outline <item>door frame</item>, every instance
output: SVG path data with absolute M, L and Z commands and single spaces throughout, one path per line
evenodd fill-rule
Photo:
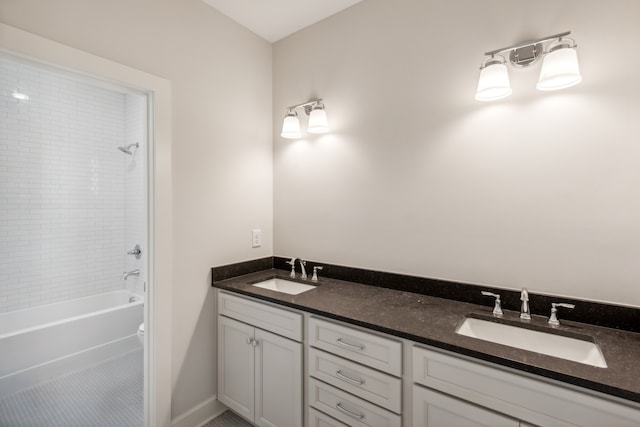
M 172 145 L 171 114 L 171 82 L 167 80 L 24 31 L 0 22 L 0 52 L 31 62 L 68 71 L 133 89 L 147 95 L 148 121 L 147 201 L 148 227 L 147 234 L 148 244 L 147 290 L 145 298 L 145 386 L 145 427 L 171 427 L 171 386 L 172 382 L 171 363 L 171 339 L 172 309 L 171 298 L 173 278 L 172 177 L 171 149 Z

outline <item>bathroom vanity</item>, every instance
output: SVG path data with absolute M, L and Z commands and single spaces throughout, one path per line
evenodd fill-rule
M 367 426 L 409 427 L 454 425 L 459 426 L 640 426 L 640 365 L 640 334 L 565 321 L 548 332 L 590 336 L 599 347 L 606 362 L 606 368 L 524 350 L 459 334 L 455 332 L 469 315 L 492 319 L 490 307 L 330 279 L 302 283 L 316 287 L 295 294 L 254 285 L 278 276 L 286 279 L 286 272 L 270 269 L 215 282 L 218 305 L 218 394 L 220 401 L 257 425 L 286 427 Z M 532 316 L 531 324 L 545 328 L 546 318 Z M 518 314 L 505 311 L 505 320 L 517 319 Z

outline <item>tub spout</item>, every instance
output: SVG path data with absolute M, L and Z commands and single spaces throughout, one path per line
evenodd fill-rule
M 124 272 L 122 276 L 121 275 L 121 280 L 128 280 L 126 279 L 130 276 L 139 276 L 140 274 L 140 270 L 138 269 L 127 272 Z

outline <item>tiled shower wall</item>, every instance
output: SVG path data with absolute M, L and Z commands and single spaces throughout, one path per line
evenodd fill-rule
M 137 192 L 144 188 L 143 182 L 134 182 L 127 177 L 126 169 L 131 159 L 116 148 L 121 145 L 128 145 L 128 132 L 135 133 L 134 126 L 127 126 L 127 100 L 142 97 L 130 95 L 63 74 L 0 57 L 0 313 L 120 289 L 126 284 L 119 280 L 127 259 L 125 242 L 126 204 L 125 190 Z M 29 100 L 19 100 L 12 96 L 15 91 L 29 95 Z M 136 222 L 144 224 L 145 213 L 141 212 L 142 220 Z M 144 167 L 144 157 L 138 156 L 139 161 Z M 144 104 L 140 116 L 144 118 Z

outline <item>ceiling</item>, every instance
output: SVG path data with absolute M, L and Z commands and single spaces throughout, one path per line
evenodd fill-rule
M 201 0 L 204 2 L 271 43 L 275 42 L 285 37 L 362 1 L 363 0 Z

